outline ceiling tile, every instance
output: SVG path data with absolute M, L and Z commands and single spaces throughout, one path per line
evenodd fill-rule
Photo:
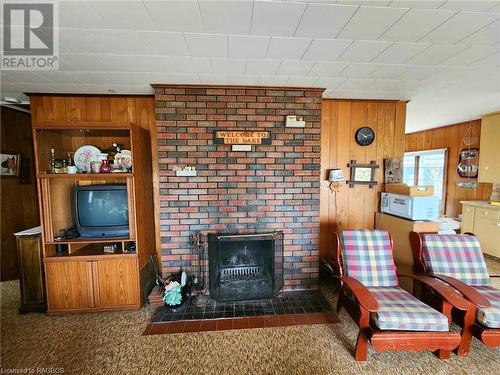
M 396 77 L 399 80 L 422 80 L 438 72 L 445 68 L 438 66 L 415 66 Z
M 460 41 L 460 43 L 465 44 L 477 44 L 496 45 L 500 44 L 500 20 L 498 20 L 484 27 L 471 35 Z
M 316 77 L 302 76 L 290 76 L 286 84 L 287 86 L 304 87 L 308 87 L 313 86 L 317 78 Z
M 210 58 L 206 57 L 172 57 L 173 67 L 173 72 L 180 73 L 208 73 L 212 72 L 212 67 L 211 63 Z
M 314 83 L 315 86 L 324 87 L 328 89 L 333 89 L 338 87 L 347 79 L 343 78 L 334 78 L 322 77 L 318 77 L 316 81 Z
M 412 9 L 407 13 L 397 22 L 386 31 L 380 38 L 381 40 L 402 41 L 408 41 L 412 42 L 420 39 L 454 15 L 454 11 L 431 10 L 427 9 Z
M 190 53 L 193 56 L 207 56 L 226 57 L 228 56 L 227 39 L 227 35 L 217 34 L 210 34 L 188 33 L 184 33 L 187 42 Z
M 258 85 L 259 81 L 259 76 L 257 75 L 234 75 L 230 74 L 228 78 L 228 83 L 232 85 L 249 85 L 253 86 Z
M 51 83 L 59 84 L 57 83 L 66 84 L 77 84 L 86 83 L 88 82 L 83 82 L 77 77 L 73 75 L 73 72 L 67 72 L 58 70 L 60 71 L 38 71 L 36 74 Z
M 147 11 L 142 1 L 130 1 L 117 3 L 116 1 L 92 1 L 87 3 L 92 9 L 102 20 L 106 28 L 131 29 L 151 30 L 155 28 L 154 24 Z
M 293 38 L 273 37 L 271 39 L 267 54 L 267 57 L 271 58 L 290 59 L 300 59 L 311 42 L 311 39 L 299 38 Z
M 204 32 L 203 25 L 197 2 L 195 1 L 144 1 L 144 4 L 148 12 L 155 24 L 157 29 L 171 31 L 194 32 Z
M 446 2 L 446 0 L 393 0 L 388 6 L 395 7 L 420 8 L 427 9 L 436 9 Z
M 175 67 L 172 57 L 168 56 L 146 55 L 138 55 L 134 57 L 136 57 L 139 65 L 131 70 L 130 71 L 139 72 L 158 72 L 165 71 L 163 72 L 174 71 Z M 124 71 L 128 71 L 130 70 L 121 70 Z
M 228 84 L 229 78 L 230 77 L 226 74 L 199 74 L 199 79 L 201 84 Z
M 475 45 L 477 46 L 472 46 L 444 61 L 440 64 L 446 65 L 459 66 L 467 66 L 492 54 L 499 50 L 500 46 L 487 46 Z
M 435 44 L 430 47 L 422 52 L 416 55 L 407 61 L 406 62 L 407 64 L 420 65 L 435 65 L 467 48 L 467 45 L 459 44 Z
M 384 51 L 374 59 L 371 61 L 377 63 L 399 64 L 405 62 L 418 53 L 429 47 L 431 45 L 428 43 L 412 43 L 396 42 Z
M 402 8 L 377 7 L 360 7 L 359 9 L 340 33 L 337 37 L 347 39 L 357 39 L 372 40 L 377 39 L 409 9 Z
M 359 5 L 378 6 L 386 6 L 392 2 L 389 0 L 336 0 L 336 3 L 341 4 Z
M 229 53 L 229 57 L 239 57 L 260 58 L 266 56 L 270 40 L 270 37 L 261 36 L 245 35 L 228 35 Z
M 49 79 L 45 78 L 41 75 L 37 74 L 37 72 L 29 71 L 9 71 L 6 73 L 2 72 L 2 79 L 4 75 L 9 77 L 11 82 L 5 82 L 8 83 L 16 84 L 29 83 L 48 83 Z
M 425 41 L 437 43 L 454 43 L 477 31 L 488 24 L 496 20 L 500 16 L 496 14 L 484 13 L 469 13 L 461 12 L 454 16 L 422 38 L 421 41 Z
M 372 79 L 346 79 L 339 87 L 339 89 L 352 90 L 362 90 L 364 89 L 371 84 L 374 80 Z
M 252 1 L 226 1 L 200 0 L 199 5 L 202 17 L 204 27 L 206 32 L 215 33 L 226 33 L 245 34 L 249 33 L 252 14 Z
M 344 69 L 335 76 L 345 78 L 364 78 L 370 75 L 374 71 L 382 66 L 378 64 L 355 63 L 350 64 Z
M 98 56 L 99 55 L 79 54 L 60 54 L 60 64 L 59 68 L 62 70 L 69 70 L 90 71 L 94 71 L 98 70 L 102 63 Z
M 195 73 L 168 73 L 166 78 L 162 78 L 162 81 L 156 81 L 161 83 L 180 84 L 197 84 L 201 83 L 200 80 L 199 75 Z
M 371 41 L 357 40 L 352 43 L 349 47 L 337 60 L 341 61 L 352 62 L 367 62 L 371 60 L 379 54 L 385 49 L 390 46 L 391 42 L 379 41 Z
M 442 5 L 440 9 L 446 9 L 464 11 L 479 12 L 483 12 L 488 10 L 497 5 L 498 5 L 498 1 L 487 1 L 479 0 L 469 1 L 461 0 L 459 1 L 448 1 Z
M 358 6 L 309 3 L 295 33 L 295 36 L 302 37 L 327 38 L 334 38 L 345 25 L 356 11 Z
M 84 82 L 88 84 L 100 84 L 104 82 L 106 82 L 106 77 L 108 77 L 108 72 L 98 72 L 76 71 L 71 71 L 71 74 L 77 79 L 82 82 Z
M 82 28 L 103 28 L 105 24 L 97 14 L 91 9 L 86 1 L 59 1 L 59 27 Z
M 184 37 L 182 33 L 176 32 L 152 31 L 139 31 L 138 36 L 141 44 L 138 46 L 136 53 L 141 54 L 144 50 L 143 54 L 184 56 L 189 55 L 189 52 Z
M 294 60 L 284 60 L 281 64 L 277 73 L 279 75 L 287 75 L 306 76 L 309 71 L 314 64 L 314 61 Z
M 137 50 L 141 50 L 144 46 L 139 36 L 138 30 L 119 30 L 109 29 L 105 30 L 99 29 L 95 29 L 90 31 L 94 40 L 98 40 L 107 54 L 136 54 Z
M 313 67 L 309 73 L 310 77 L 311 76 L 337 77 L 338 73 L 347 67 L 350 63 L 340 62 L 317 62 Z
M 329 39 L 314 39 L 301 59 L 308 60 L 321 60 L 325 61 L 332 60 L 336 60 L 349 46 L 352 42 L 351 40 Z
M 277 71 L 281 63 L 281 60 L 261 59 L 248 59 L 246 63 L 246 74 L 271 75 L 276 74 Z
M 409 65 L 389 64 L 385 64 L 376 70 L 369 74 L 369 78 L 387 79 L 391 79 L 410 69 L 413 66 Z
M 302 15 L 306 7 L 306 3 L 295 2 L 297 3 L 275 1 L 255 1 L 254 3 L 251 30 L 251 34 L 260 35 L 283 36 L 293 36 Z
M 76 28 L 59 28 L 59 43 L 64 47 L 66 51 L 77 53 L 83 52 L 88 54 L 95 53 L 101 53 L 106 51 L 101 42 L 100 38 L 96 38 L 91 30 Z
M 500 52 L 498 52 L 479 60 L 472 63 L 471 66 L 476 67 L 476 66 L 485 67 L 499 67 L 500 65 Z M 497 76 L 498 79 L 500 76 Z
M 259 85 L 278 86 L 284 86 L 288 80 L 289 76 L 268 75 L 261 75 L 259 78 Z
M 212 68 L 214 73 L 231 74 L 245 74 L 245 65 L 246 61 L 245 59 L 225 58 L 212 58 Z
M 131 72 L 144 71 L 149 71 L 149 67 L 144 64 L 144 61 L 136 56 L 130 55 L 99 55 L 99 60 L 101 61 L 101 65 L 91 70 L 102 71 Z M 154 57 L 159 58 L 158 55 Z M 149 58 L 148 61 L 152 61 Z

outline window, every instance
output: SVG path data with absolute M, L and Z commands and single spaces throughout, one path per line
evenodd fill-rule
M 427 185 L 432 185 L 434 188 L 434 195 L 440 198 L 440 211 L 443 213 L 444 209 L 445 191 L 444 187 L 446 172 L 445 168 L 446 164 L 446 149 L 438 149 L 434 150 L 429 150 L 414 152 L 409 152 L 404 154 L 403 169 L 403 182 L 409 185 L 418 185 L 422 186 Z

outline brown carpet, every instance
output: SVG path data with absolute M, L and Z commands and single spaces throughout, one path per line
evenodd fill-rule
M 51 317 L 41 314 L 17 315 L 19 293 L 17 282 L 1 282 L 1 354 L 0 363 L 2 368 L 34 368 L 35 374 L 38 368 L 62 368 L 65 374 L 299 374 L 387 374 L 395 375 L 412 374 L 471 374 L 478 375 L 499 373 L 500 363 L 500 350 L 487 349 L 474 339 L 473 347 L 469 357 L 459 358 L 453 354 L 450 360 L 441 361 L 429 352 L 393 352 L 377 353 L 370 349 L 368 362 L 356 363 L 351 354 L 357 333 L 356 327 L 344 311 L 339 315 L 343 323 L 330 325 L 315 325 L 148 336 L 141 335 L 149 318 L 144 310 L 137 311 L 71 315 L 56 317 Z M 323 288 L 326 298 L 333 304 L 336 297 Z

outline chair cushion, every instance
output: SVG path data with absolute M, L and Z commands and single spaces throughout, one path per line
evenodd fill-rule
M 375 325 L 382 330 L 426 331 L 449 331 L 449 323 L 446 316 L 424 303 L 403 289 L 398 287 L 386 287 L 382 288 L 368 288 L 379 304 L 379 309 L 377 313 L 372 313 L 371 318 Z
M 492 328 L 500 328 L 500 290 L 490 286 L 478 286 L 474 288 L 485 297 L 488 299 L 492 306 L 488 308 L 477 308 L 476 320 L 481 324 L 487 327 Z
M 384 231 L 362 230 L 346 230 L 341 233 L 343 266 L 345 272 L 349 276 L 358 280 L 367 287 L 381 287 L 398 286 L 398 281 L 395 268 L 390 238 L 388 232 Z
M 447 275 L 458 279 L 471 286 L 487 286 L 491 285 L 489 275 L 480 246 L 478 239 L 474 236 L 469 235 L 449 234 L 427 234 L 422 236 L 422 255 L 423 261 L 429 272 Z

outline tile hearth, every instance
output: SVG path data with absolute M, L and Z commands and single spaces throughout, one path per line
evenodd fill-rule
M 332 308 L 319 291 L 291 291 L 282 293 L 271 299 L 251 301 L 226 302 L 220 303 L 210 298 L 206 306 L 198 307 L 188 300 L 185 305 L 175 311 L 164 307 L 157 308 L 143 334 L 146 335 L 187 332 L 256 328 L 306 324 L 323 324 L 340 322 Z

